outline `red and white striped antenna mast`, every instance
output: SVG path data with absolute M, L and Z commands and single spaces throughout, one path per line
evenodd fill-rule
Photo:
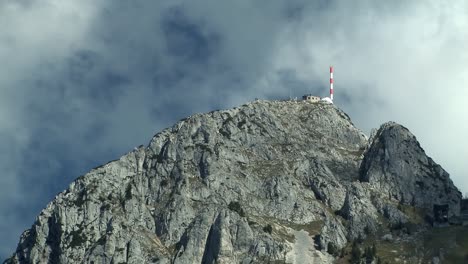
M 330 98 L 333 102 L 334 97 L 333 99 L 333 66 L 330 66 Z

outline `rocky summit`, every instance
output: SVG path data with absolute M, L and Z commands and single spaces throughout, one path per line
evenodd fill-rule
M 463 225 L 450 225 L 460 214 L 461 194 L 451 181 L 447 172 L 426 155 L 415 137 L 403 126 L 389 122 L 373 132 L 370 138 L 353 125 L 348 115 L 334 105 L 324 102 L 292 101 L 263 101 L 259 100 L 232 109 L 193 115 L 156 134 L 146 147 L 140 146 L 119 159 L 94 169 L 74 181 L 67 190 L 57 195 L 40 214 L 30 229 L 23 233 L 15 253 L 4 263 L 269 263 L 447 263 L 460 257 L 452 252 L 466 245 L 456 236 L 466 231 Z

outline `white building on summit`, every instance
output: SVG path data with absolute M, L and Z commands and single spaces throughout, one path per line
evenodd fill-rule
M 303 100 L 313 102 L 317 102 L 321 100 L 321 98 L 317 96 L 314 96 L 310 94 L 306 95 L 303 95 Z

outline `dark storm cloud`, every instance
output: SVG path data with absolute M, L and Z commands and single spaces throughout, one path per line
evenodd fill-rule
M 195 24 L 195 22 L 189 20 L 184 13 L 183 9 L 179 8 L 172 8 L 165 14 L 161 22 L 161 25 L 165 42 L 166 51 L 168 55 L 181 59 L 181 62 L 198 63 L 204 64 L 210 60 L 215 54 L 220 44 L 219 36 L 214 33 L 208 33 L 204 32 L 200 25 Z
M 70 59 L 68 59 L 65 67 L 66 71 L 62 80 L 63 83 L 59 84 L 63 94 L 64 90 L 71 86 L 75 90 L 79 93 L 75 96 L 89 98 L 97 103 L 96 106 L 113 107 L 117 103 L 118 99 L 123 93 L 125 88 L 130 86 L 131 84 L 130 76 L 126 76 L 127 73 L 120 73 L 107 68 L 105 62 L 99 61 L 99 56 L 89 51 L 77 51 Z
M 0 232 L 4 239 L 0 247 L 0 258 L 11 253 L 21 231 L 29 226 L 40 209 L 75 178 L 94 167 L 116 158 L 140 144 L 146 144 L 155 132 L 190 114 L 238 105 L 257 98 L 276 99 L 300 96 L 309 93 L 325 96 L 328 92 L 328 65 L 335 65 L 336 103 L 350 114 L 357 125 L 367 131 L 389 120 L 400 121 L 414 132 L 431 155 L 452 173 L 457 185 L 468 191 L 468 184 L 463 177 L 468 171 L 462 158 L 468 156 L 465 135 L 468 131 L 466 122 L 467 110 L 463 106 L 468 94 L 459 86 L 468 82 L 468 56 L 465 46 L 468 40 L 467 4 L 462 1 L 454 1 L 449 4 L 439 1 L 355 1 L 220 1 L 216 0 L 192 1 L 66 1 L 48 0 L 44 1 L 5 1 L 0 4 L 0 60 L 4 62 L 0 77 L 0 170 Z

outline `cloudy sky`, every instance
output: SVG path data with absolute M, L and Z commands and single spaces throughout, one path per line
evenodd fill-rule
M 468 52 L 468 2 L 463 0 L 380 1 L 280 0 L 221 1 L 217 0 L 184 1 L 38 0 L 0 0 L 0 11 L 0 200 L 0 260 L 13 253 L 21 232 L 32 224 L 35 217 L 56 194 L 66 188 L 72 180 L 99 165 L 119 157 L 136 146 L 147 143 L 156 132 L 191 114 L 236 106 L 256 98 L 275 99 L 311 93 L 327 96 L 328 65 L 335 65 L 335 103 L 349 113 L 356 125 L 368 134 L 370 129 L 390 120 L 403 124 L 416 135 L 427 152 L 450 173 L 453 180 L 463 193 L 468 192 Z

